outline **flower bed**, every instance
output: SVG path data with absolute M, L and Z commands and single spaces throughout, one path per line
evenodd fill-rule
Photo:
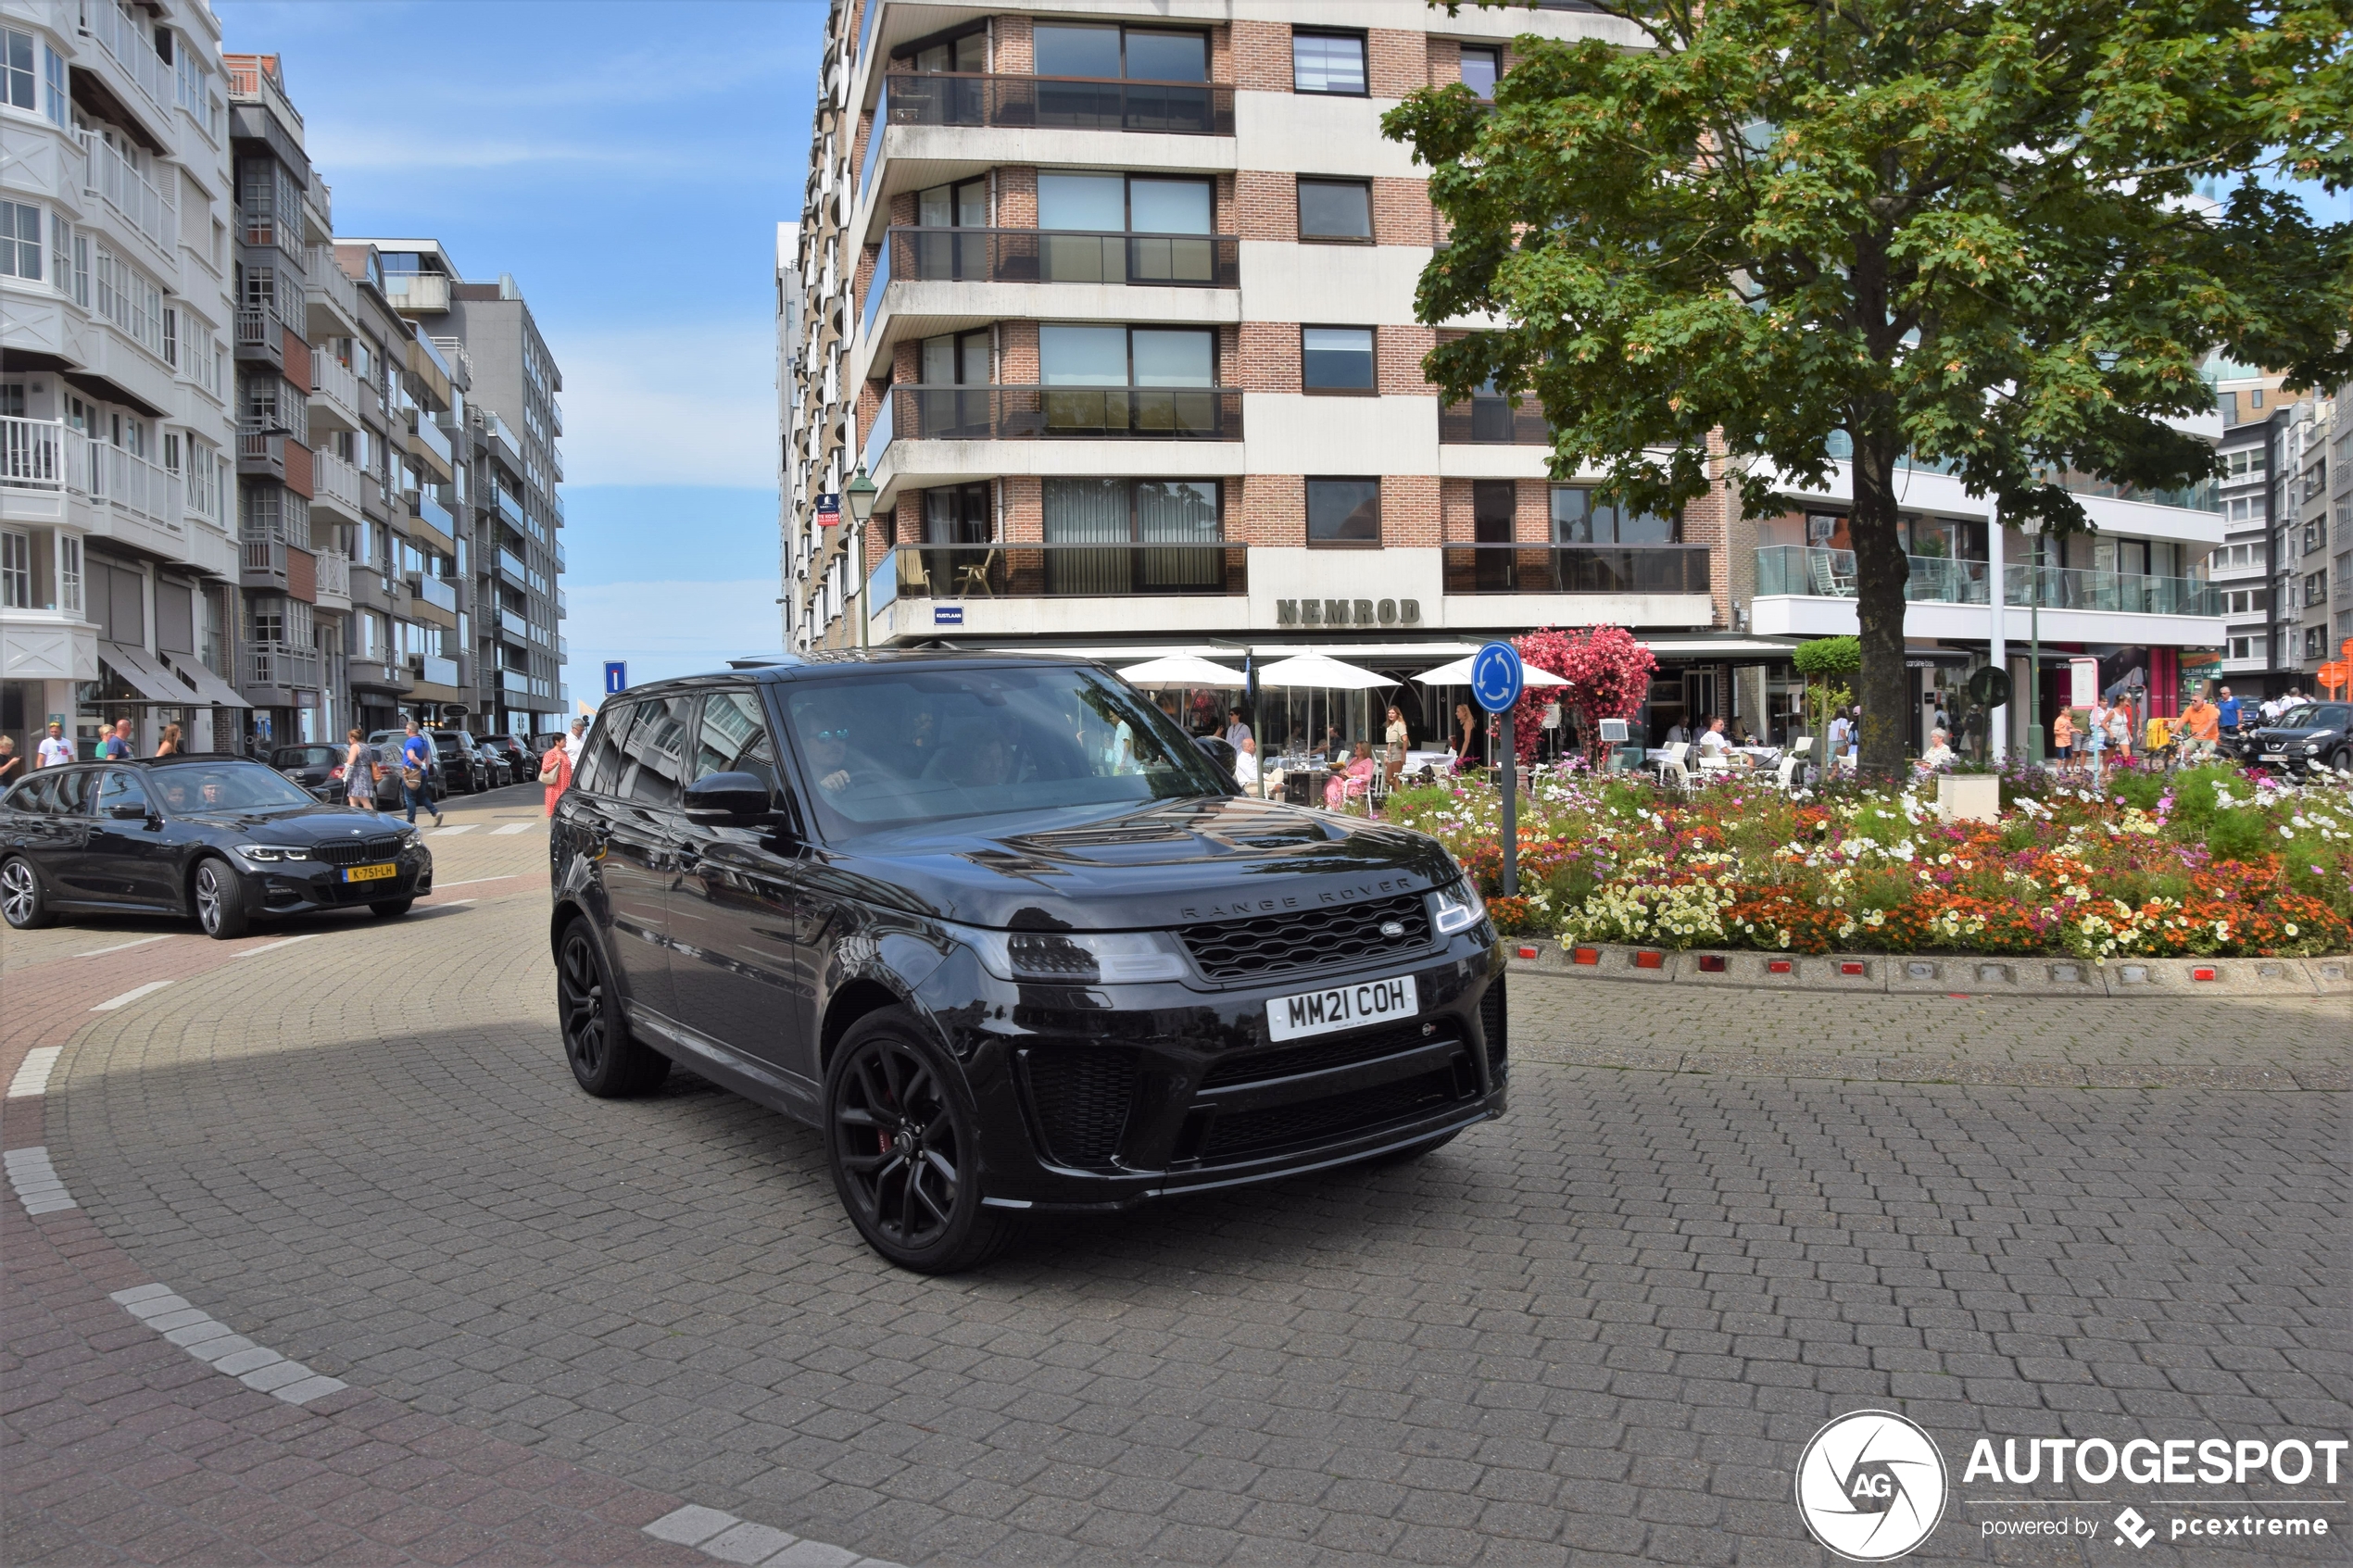
M 1944 823 L 1937 817 L 1933 779 L 1898 790 L 1849 787 L 1786 798 L 1765 775 L 1717 784 L 1687 797 L 1623 777 L 1597 778 L 1575 767 L 1536 773 L 1518 824 L 1521 897 L 1501 899 L 1496 797 L 1477 784 L 1442 784 L 1392 795 L 1386 816 L 1440 837 L 1478 881 L 1504 931 L 1667 947 L 1741 947 L 1809 953 L 1856 950 L 2070 955 L 2097 960 L 2124 956 L 2301 956 L 2353 948 L 2353 789 L 2342 776 L 2299 784 L 2214 765 L 2171 773 L 2127 766 L 2111 771 L 2096 792 L 2085 779 L 2029 769 L 2004 773 L 1997 822 Z

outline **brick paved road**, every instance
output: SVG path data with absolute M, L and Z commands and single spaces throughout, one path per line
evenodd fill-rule
M 446 910 L 396 924 L 318 922 L 311 940 L 231 959 L 192 936 L 75 960 L 152 930 L 50 933 L 6 954 L 11 994 L 106 997 L 168 972 L 170 987 L 62 1029 L 40 1134 L 95 1237 L 225 1324 L 386 1406 L 635 1489 L 605 1514 L 676 1498 L 900 1562 L 1544 1562 L 1615 1554 L 1663 1562 L 1819 1562 L 1788 1499 L 1796 1452 L 1823 1419 L 1865 1405 L 1900 1409 L 1931 1430 L 1957 1468 L 1975 1436 L 2259 1435 L 2351 1427 L 2345 1105 L 2331 1093 L 2199 1090 L 2200 1063 L 2345 1055 L 2344 1004 L 2116 1002 L 2069 1028 L 1935 998 L 1704 1000 L 1523 978 L 1514 996 L 1519 1066 L 1512 1114 L 1413 1168 L 1326 1175 L 1033 1236 L 982 1274 L 928 1281 L 882 1268 L 838 1215 L 812 1135 L 681 1073 L 652 1100 L 599 1104 L 572 1088 L 552 1029 L 540 834 L 489 835 L 494 798 L 472 834 L 434 841 Z M 2158 1088 L 1912 1082 L 1905 1041 L 1953 1061 L 2037 1061 L 2087 1049 Z M 9 1528 L 74 1562 L 117 1537 L 19 1488 Z M 1579 1056 L 1627 1039 L 1710 1042 L 1680 1073 L 1591 1066 Z M 1828 1030 L 1856 1074 L 1845 1080 L 1766 1075 Z M 10 1312 L 8 1436 L 22 1450 L 25 1321 Z M 1957 1509 L 1924 1554 L 1976 1557 L 1980 1511 Z M 49 1308 L 58 1324 L 119 1311 L 98 1293 Z M 2021 1562 L 2090 1561 L 2091 1548 L 2009 1548 Z

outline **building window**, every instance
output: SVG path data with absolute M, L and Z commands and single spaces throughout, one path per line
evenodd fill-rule
M 1340 393 L 1370 393 L 1376 390 L 1374 328 L 1366 327 L 1302 327 L 1302 386 L 1308 392 Z
M 25 609 L 32 608 L 31 545 L 30 533 L 22 531 L 0 531 L 0 608 Z
M 1362 34 L 1340 34 L 1294 31 L 1292 40 L 1295 93 L 1366 95 L 1365 39 Z
M 1380 483 L 1377 477 L 1310 478 L 1305 481 L 1307 536 L 1310 546 L 1378 546 L 1380 543 Z
M 1633 514 L 1615 505 L 1596 504 L 1592 489 L 1556 485 L 1550 494 L 1554 543 L 1565 545 L 1672 545 L 1680 542 L 1680 519 L 1645 513 Z
M 30 33 L 9 29 L 0 31 L 0 104 L 31 112 L 37 109 L 36 78 L 34 72 L 34 37 Z
M 1212 184 L 1207 180 L 1120 175 L 1112 173 L 1060 173 L 1041 171 L 1038 177 L 1038 225 L 1039 230 L 1170 234 L 1209 234 L 1213 229 Z
M 1077 386 L 1206 387 L 1216 385 L 1214 332 L 1208 330 L 1046 324 L 1039 327 L 1040 379 L 1043 386 Z
M 59 556 L 60 595 L 62 609 L 77 615 L 83 610 L 83 571 L 82 541 L 80 535 L 61 533 L 57 535 Z
M 1197 82 L 1208 81 L 1207 35 L 1194 31 L 1102 25 L 1077 25 L 1038 22 L 1033 29 L 1033 54 L 1036 74 L 1043 77 Z
M 2234 659 L 2245 659 L 2250 657 L 2250 646 L 2252 639 L 2248 637 L 2233 637 L 2229 640 L 2229 657 Z
M 2316 660 L 2323 657 L 2325 650 L 2325 628 L 2319 625 L 2305 627 L 2303 658 L 2307 660 Z
M 1221 485 L 1215 481 L 1086 478 L 1045 480 L 1041 495 L 1044 542 L 1057 546 L 1220 546 L 1223 542 Z M 1225 582 L 1223 548 L 1190 549 L 1165 547 L 1141 551 L 1114 546 L 1106 549 L 1060 548 L 1044 551 L 1048 594 L 1089 596 L 1219 591 Z
M 1302 178 L 1298 183 L 1299 236 L 1303 241 L 1369 243 L 1374 239 L 1370 182 Z
M 36 282 L 43 278 L 43 209 L 32 205 L 0 200 L 0 276 L 13 276 Z
M 1479 99 L 1492 101 L 1496 83 L 1502 72 L 1502 51 L 1495 47 L 1465 45 L 1461 51 L 1461 80 Z

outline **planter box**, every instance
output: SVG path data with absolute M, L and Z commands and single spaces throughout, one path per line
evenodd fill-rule
M 1998 819 L 2000 808 L 1999 777 L 1994 774 L 1948 774 L 1939 778 L 1938 805 L 1940 818 L 1945 822 L 1965 821 L 1993 822 Z

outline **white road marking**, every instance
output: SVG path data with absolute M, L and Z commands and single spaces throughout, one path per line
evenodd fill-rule
M 96 1011 L 114 1010 L 163 988 L 173 983 L 168 979 L 145 984 L 94 1006 L 90 1010 Z
M 434 891 L 466 885 L 474 885 L 491 882 L 512 880 L 519 876 L 528 875 L 532 873 L 510 873 L 506 875 L 438 883 Z
M 77 959 L 101 956 L 132 948 L 169 939 L 181 933 L 168 933 L 76 954 Z
M 510 835 L 530 832 L 540 826 L 538 822 L 530 821 L 504 824 L 491 830 L 491 835 Z
M 642 1527 L 644 1533 L 664 1541 L 688 1546 L 720 1561 L 774 1568 L 898 1568 L 895 1564 L 752 1523 L 715 1509 L 688 1504 Z
M 472 832 L 480 823 L 463 823 L 458 825 L 435 828 L 429 833 L 427 836 L 440 838 L 458 835 Z
M 312 932 L 284 938 L 239 952 L 234 956 L 241 959 L 259 955 L 294 944 L 312 939 L 326 934 L 318 932 Z
M 251 1386 L 298 1406 L 347 1386 L 343 1381 L 315 1373 L 312 1369 L 239 1336 L 157 1283 L 116 1292 L 109 1298 L 194 1357 Z
M 8 1149 L 1 1158 L 12 1186 L 29 1214 L 37 1215 L 79 1207 L 54 1171 L 48 1152 L 44 1145 Z
M 48 1080 L 61 1054 L 62 1047 L 31 1048 L 27 1054 L 6 1091 L 6 1098 L 44 1097 Z

